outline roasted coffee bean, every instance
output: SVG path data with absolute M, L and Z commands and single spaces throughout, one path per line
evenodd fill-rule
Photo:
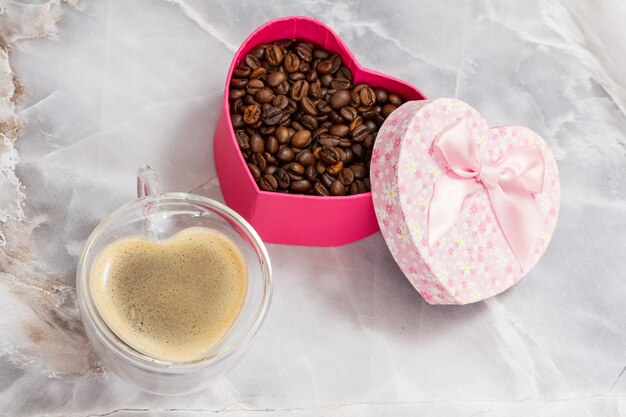
M 248 79 L 242 78 L 231 78 L 230 82 L 230 86 L 233 88 L 242 89 L 240 88 L 245 88 L 248 82 Z
M 295 41 L 294 39 L 286 38 L 285 39 L 281 39 L 277 41 L 274 42 L 274 45 L 275 44 L 282 48 L 287 48 L 291 47 L 294 43 Z
M 388 96 L 388 102 L 393 105 L 397 107 L 401 105 L 402 105 L 403 102 L 401 97 L 397 94 L 393 93 L 390 93 Z
M 354 142 L 363 142 L 369 133 L 369 132 L 366 126 L 361 124 L 362 125 L 356 126 L 353 131 L 352 129 L 351 135 Z
M 359 93 L 360 101 L 362 106 L 372 106 L 376 101 L 376 96 L 374 90 L 368 86 L 365 86 L 365 87 L 361 89 Z
M 329 188 L 336 179 L 332 176 L 326 173 L 320 175 L 319 180 L 326 188 Z
M 316 173 L 320 175 L 325 173 L 326 171 L 326 165 L 323 161 L 319 160 L 317 160 L 314 167 L 315 167 Z
M 275 96 L 275 95 L 271 89 L 267 87 L 262 87 L 264 88 L 258 89 L 254 95 L 255 99 L 257 102 L 262 104 L 271 103 Z
M 318 139 L 318 143 L 323 146 L 327 146 L 334 147 L 339 145 L 340 143 L 340 138 L 336 136 L 329 134 L 321 134 Z
M 285 189 L 290 188 L 289 187 L 291 180 L 287 171 L 281 168 L 278 168 L 273 174 L 277 181 L 278 188 L 283 189 Z
M 297 72 L 290 74 L 288 78 L 290 79 L 289 80 L 295 83 L 296 81 L 305 80 L 306 80 L 306 77 L 304 73 L 300 72 Z
M 273 175 L 269 174 L 264 174 L 258 181 L 258 185 L 261 190 L 266 191 L 275 191 L 278 187 L 278 183 L 276 179 Z
M 242 130 L 238 130 L 235 132 L 235 136 L 240 149 L 243 151 L 249 151 L 250 149 L 250 139 L 246 132 Z
M 338 160 L 339 162 L 339 155 L 335 148 L 333 147 L 327 146 L 323 146 L 319 152 L 319 156 L 321 160 L 328 164 L 335 164 Z
M 312 100 L 308 97 L 303 97 L 301 100 L 300 104 L 302 108 L 303 111 L 309 115 L 313 116 L 317 116 L 318 112 L 316 107 Z
M 347 90 L 338 90 L 330 97 L 329 102 L 333 109 L 339 109 L 349 104 L 351 99 L 350 92 Z
M 317 177 L 318 174 L 314 166 L 307 166 L 305 169 L 305 178 L 310 181 L 315 181 Z
M 314 58 L 322 60 L 322 59 L 326 59 L 330 57 L 331 55 L 332 54 L 328 51 L 324 49 L 315 49 L 313 53 Z
M 344 162 L 344 166 L 350 164 L 354 160 L 354 156 L 352 151 L 349 147 L 345 149 L 344 148 L 345 159 L 342 161 Z
M 279 168 L 278 166 L 274 165 L 269 165 L 271 166 L 267 166 L 267 167 L 263 172 L 264 175 L 267 174 L 273 175 Z
M 332 108 L 327 101 L 323 100 L 321 100 L 317 102 L 316 107 L 319 113 L 326 114 L 331 112 L 332 110 Z
M 272 105 L 282 110 L 286 109 L 289 103 L 288 98 L 284 95 L 280 94 L 282 95 L 276 95 L 272 101 Z
M 340 90 L 347 90 L 351 88 L 351 82 L 348 80 L 342 77 L 338 77 L 332 80 L 329 86 L 333 89 Z
M 330 113 L 329 114 L 329 120 L 334 124 L 338 124 L 343 123 L 343 119 L 337 112 L 333 111 Z
M 271 87 L 276 87 L 280 84 L 284 82 L 287 78 L 284 72 L 276 71 L 274 71 L 269 74 L 267 78 L 267 84 Z
M 266 152 L 263 153 L 263 155 L 266 161 L 267 165 L 273 165 L 277 164 L 277 160 L 274 155 L 266 151 Z M 267 168 L 266 169 L 267 171 Z
M 265 45 L 261 44 L 254 47 L 249 53 L 255 56 L 260 60 L 262 60 L 264 56 L 265 49 Z
M 231 89 L 229 92 L 229 99 L 231 100 L 235 100 L 245 96 L 246 94 L 246 90 L 242 89 Z
M 391 104 L 385 104 L 382 109 L 380 114 L 385 118 L 389 116 L 397 107 L 395 105 Z
M 307 180 L 302 180 L 292 181 L 289 187 L 289 190 L 295 193 L 305 193 L 311 189 L 311 183 Z
M 335 74 L 339 69 L 342 65 L 342 61 L 340 56 L 337 53 L 330 58 L 329 59 L 331 62 L 331 67 L 330 72 L 331 74 Z
M 367 173 L 366 168 L 362 165 L 355 165 L 357 164 L 350 166 L 350 169 L 353 173 L 354 178 L 357 179 L 362 179 L 366 177 Z
M 298 101 L 302 100 L 302 98 L 307 96 L 309 86 L 307 81 L 305 80 L 301 80 L 296 82 L 295 82 L 291 88 L 290 95 L 290 96 L 293 100 Z
M 321 85 L 324 87 L 329 87 L 332 82 L 334 78 L 331 74 L 324 74 L 324 75 L 320 77 Z
M 354 107 L 348 106 L 341 108 L 339 112 L 340 116 L 347 121 L 350 122 L 358 115 L 357 111 Z
M 261 178 L 262 174 L 261 171 L 255 164 L 251 163 L 247 163 L 249 170 L 253 177 L 255 181 L 257 181 Z
M 284 59 L 284 63 L 283 67 L 287 73 L 292 73 L 300 70 L 300 60 L 298 56 L 294 53 L 291 52 L 286 55 Z
M 254 125 L 260 120 L 261 114 L 260 106 L 257 104 L 251 104 L 245 108 L 243 118 L 244 123 L 248 125 Z
M 284 144 L 288 142 L 290 138 L 291 134 L 288 128 L 284 126 L 280 126 L 276 128 L 275 135 L 279 143 L 280 144 Z
M 301 124 L 307 129 L 312 131 L 318 128 L 318 123 L 317 119 L 309 114 L 304 114 L 300 119 Z
M 349 186 L 354 180 L 354 175 L 351 169 L 349 168 L 343 168 L 341 172 L 339 173 L 338 178 L 345 186 Z
M 257 153 L 262 154 L 265 150 L 265 142 L 261 136 L 257 134 L 254 134 L 250 139 L 250 148 L 253 153 Z
M 378 127 L 376 123 L 372 120 L 367 120 L 364 124 L 368 129 L 370 133 L 376 132 L 378 129 Z
M 334 164 L 328 167 L 326 172 L 331 175 L 333 176 L 337 176 L 343 169 L 343 162 L 340 160 Z
M 286 146 L 281 148 L 277 151 L 276 157 L 279 161 L 284 162 L 289 162 L 293 161 L 295 157 L 295 153 L 292 148 Z
M 282 95 L 286 95 L 289 91 L 290 86 L 288 81 L 286 80 L 280 84 L 273 89 L 276 95 L 277 94 Z
M 294 49 L 296 53 L 302 60 L 306 62 L 310 62 L 312 60 L 312 56 L 313 50 L 310 44 L 302 42 L 296 45 Z
M 244 127 L 245 127 L 245 125 L 243 121 L 243 117 L 242 115 L 237 113 L 238 114 L 235 114 L 231 115 L 231 122 L 234 129 L 240 129 Z
M 357 161 L 361 161 L 364 159 L 365 155 L 365 150 L 362 144 L 358 143 L 354 143 L 351 147 L 352 153 L 353 151 L 354 156 Z
M 253 95 L 260 89 L 264 87 L 265 87 L 264 82 L 260 79 L 250 79 L 247 85 L 245 90 L 248 94 Z
M 275 67 L 279 65 L 283 60 L 283 55 L 282 51 L 280 47 L 276 45 L 269 45 L 265 47 L 265 60 L 270 66 Z
M 350 131 L 352 132 L 359 126 L 363 124 L 363 121 L 361 115 L 357 116 L 350 122 L 349 127 Z
M 308 93 L 309 97 L 313 99 L 317 99 L 321 98 L 321 84 L 319 80 L 312 80 L 314 81 L 308 80 L 310 81 Z
M 256 78 L 260 78 L 266 75 L 267 71 L 264 67 L 260 67 L 252 71 L 251 75 L 250 73 L 250 78 L 252 79 Z
M 353 75 L 350 69 L 342 65 L 337 72 L 337 75 L 347 79 L 352 82 L 353 80 Z
M 233 77 L 242 78 L 247 78 L 249 77 L 251 73 L 251 69 L 249 67 L 245 66 L 238 66 L 233 72 Z
M 247 54 L 244 59 L 245 63 L 252 71 L 260 67 L 261 65 L 260 59 L 256 57 L 257 56 L 251 54 Z
M 342 137 L 346 136 L 350 133 L 350 129 L 347 125 L 343 124 L 333 124 L 329 129 L 329 133 L 335 136 Z
M 279 147 L 279 143 L 276 137 L 272 135 L 268 137 L 265 143 L 265 150 L 271 154 L 275 154 L 277 151 Z
M 312 135 L 313 139 L 317 139 L 323 134 L 328 133 L 328 128 L 323 126 L 320 126 L 312 132 Z
M 286 169 L 289 174 L 294 176 L 295 177 L 300 177 L 304 175 L 305 171 L 305 167 L 301 164 L 297 162 L 292 162 L 288 164 Z
M 311 131 L 304 129 L 295 132 L 291 138 L 290 142 L 293 147 L 299 148 L 303 148 L 307 146 L 311 143 Z
M 243 112 L 245 110 L 245 106 L 247 106 L 255 103 L 254 98 L 252 95 L 249 94 L 245 95 L 241 101 L 244 105 L 243 109 L 240 110 L 240 112 Z
M 377 88 L 373 91 L 375 91 L 376 99 L 377 102 L 382 104 L 386 102 L 388 99 L 388 91 L 382 88 Z
M 350 194 L 354 195 L 364 193 L 369 191 L 368 187 L 367 186 L 363 181 L 359 180 L 355 180 L 350 186 Z
M 313 154 L 309 149 L 307 149 L 300 151 L 296 156 L 296 161 L 302 165 L 306 167 L 310 166 L 315 164 L 316 159 Z
M 330 188 L 330 194 L 334 196 L 341 196 L 345 195 L 346 191 L 346 188 L 342 182 L 338 180 L 334 180 L 331 185 Z
M 261 135 L 265 137 L 274 134 L 276 127 L 274 126 L 260 126 L 258 130 Z
M 320 61 L 317 66 L 316 69 L 320 74 L 327 74 L 331 73 L 332 68 L 333 64 L 331 60 L 330 59 L 327 59 Z
M 251 162 L 255 165 L 261 170 L 263 171 L 267 167 L 267 163 L 263 155 L 259 153 L 254 153 L 251 158 Z
M 375 140 L 375 136 L 371 134 L 368 134 L 365 139 L 363 143 L 363 144 L 365 147 L 365 148 L 370 150 L 373 148 Z
M 282 110 L 276 107 L 269 106 L 264 109 L 262 113 L 262 117 L 263 123 L 269 126 L 274 126 L 278 124 L 283 116 Z
M 327 188 L 319 182 L 316 182 L 314 186 L 313 187 L 313 194 L 319 196 L 329 196 L 330 194 Z

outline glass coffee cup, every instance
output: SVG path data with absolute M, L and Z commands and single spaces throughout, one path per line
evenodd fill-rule
M 77 296 L 82 319 L 88 338 L 105 365 L 122 378 L 148 392 L 165 395 L 176 395 L 190 393 L 203 389 L 233 366 L 249 346 L 260 327 L 268 310 L 272 294 L 273 282 L 270 260 L 266 248 L 258 235 L 243 218 L 223 204 L 201 196 L 185 193 L 160 193 L 156 174 L 148 165 L 139 169 L 137 180 L 138 199 L 119 208 L 103 220 L 94 230 L 85 244 L 77 269 Z M 101 251 L 110 243 L 126 237 L 137 237 L 153 240 L 166 239 L 181 231 L 193 227 L 210 228 L 222 233 L 235 243 L 245 259 L 247 270 L 247 291 L 239 314 L 226 334 L 215 344 L 209 347 L 203 358 L 194 362 L 174 363 L 150 357 L 135 349 L 114 333 L 104 320 L 95 303 L 92 284 L 94 263 Z

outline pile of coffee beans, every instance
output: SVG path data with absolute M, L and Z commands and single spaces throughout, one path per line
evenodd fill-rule
M 292 39 L 284 39 L 268 44 L 258 45 L 251 50 L 234 71 L 230 83 L 229 97 L 231 118 L 237 141 L 249 169 L 261 190 L 325 196 L 353 195 L 368 192 L 370 188 L 369 167 L 372 150 L 378 130 L 388 115 L 404 102 L 400 96 L 381 88 L 373 88 L 365 84 L 354 85 L 352 72 L 343 64 L 341 57 L 311 43 Z

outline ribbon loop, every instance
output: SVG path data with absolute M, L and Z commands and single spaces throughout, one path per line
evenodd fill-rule
M 540 149 L 536 144 L 512 150 L 503 156 L 495 165 L 481 161 L 471 128 L 465 119 L 461 119 L 446 129 L 433 143 L 433 153 L 449 171 L 435 184 L 429 208 L 428 227 L 428 238 L 431 245 L 455 225 L 461 215 L 467 199 L 482 189 L 486 190 L 496 219 L 510 248 L 523 270 L 528 268 L 533 255 L 533 249 L 543 223 L 543 216 L 536 204 L 532 193 L 542 193 L 545 170 L 545 163 Z

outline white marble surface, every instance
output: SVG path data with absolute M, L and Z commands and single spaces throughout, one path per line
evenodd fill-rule
M 190 416 L 219 413 L 231 416 L 532 416 L 626 416 L 626 252 L 626 14 L 626 6 L 620 0 L 508 1 L 295 1 L 249 2 L 180 0 L 170 3 L 161 0 L 61 2 L 0 0 L 0 251 L 0 415 Z M 492 124 L 509 123 L 526 125 L 543 134 L 558 159 L 562 180 L 562 214 L 554 239 L 542 262 L 516 288 L 486 302 L 463 307 L 429 307 L 415 292 L 394 263 L 379 233 L 349 246 L 323 249 L 268 245 L 276 271 L 275 295 L 267 322 L 243 362 L 210 390 L 184 397 L 162 398 L 142 393 L 102 368 L 86 341 L 78 317 L 74 288 L 75 263 L 86 236 L 106 213 L 133 198 L 136 166 L 148 162 L 156 166 L 165 190 L 186 190 L 221 199 L 213 162 L 211 142 L 226 71 L 235 48 L 255 27 L 274 17 L 292 14 L 316 16 L 334 28 L 366 65 L 410 81 L 431 97 L 454 96 L 474 104 Z

